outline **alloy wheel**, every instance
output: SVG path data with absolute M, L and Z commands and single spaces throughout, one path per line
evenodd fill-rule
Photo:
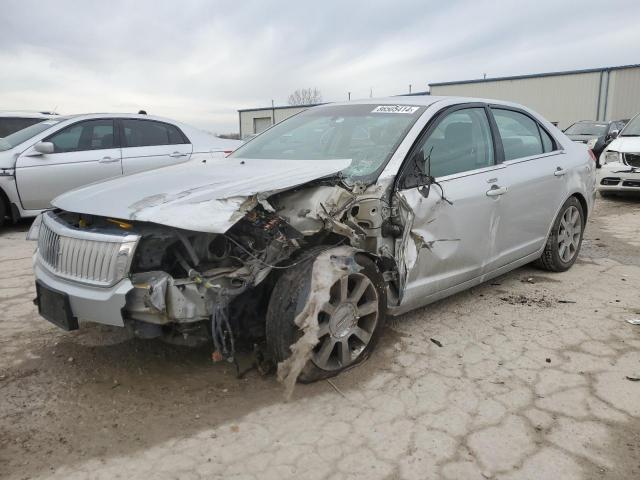
M 579 211 L 575 206 L 571 206 L 565 210 L 561 218 L 558 231 L 558 253 L 561 260 L 566 263 L 570 262 L 576 254 L 579 248 L 582 231 L 582 219 Z
M 369 344 L 379 319 L 379 301 L 377 289 L 369 278 L 361 273 L 351 273 L 340 278 L 331 288 L 329 301 L 323 305 L 318 317 L 319 330 L 318 337 L 319 341 L 314 350 L 312 359 L 316 366 L 324 370 L 335 370 L 344 368 L 355 362 Z

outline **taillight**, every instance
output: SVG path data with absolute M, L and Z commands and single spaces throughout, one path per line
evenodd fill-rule
M 233 150 L 226 150 L 224 151 L 223 152 L 225 157 L 229 156 L 232 152 L 233 154 Z
M 594 163 L 597 162 L 596 156 L 595 156 L 594 152 L 590 149 L 588 149 L 588 151 L 589 155 L 594 162 Z

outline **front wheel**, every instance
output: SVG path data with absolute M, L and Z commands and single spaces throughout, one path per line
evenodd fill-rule
M 356 254 L 355 259 L 359 269 L 342 273 L 329 288 L 327 300 L 318 310 L 318 340 L 298 378 L 300 382 L 307 383 L 334 376 L 340 372 L 356 365 L 366 359 L 375 346 L 384 327 L 386 301 L 384 281 L 374 262 L 365 256 Z M 266 338 L 269 349 L 278 363 L 287 359 L 291 354 L 291 346 L 304 334 L 295 323 L 295 319 L 309 301 L 313 290 L 312 279 L 312 260 L 292 268 L 283 274 L 276 282 L 268 308 L 266 320 Z
M 541 256 L 536 263 L 539 267 L 549 271 L 560 272 L 568 270 L 575 262 L 581 247 L 585 223 L 583 208 L 579 201 L 574 197 L 570 197 L 564 204 L 555 220 L 544 250 Z

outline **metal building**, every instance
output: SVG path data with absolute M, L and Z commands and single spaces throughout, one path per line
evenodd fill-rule
M 289 106 L 279 106 L 238 110 L 239 117 L 240 137 L 242 139 L 252 135 L 260 133 L 268 128 L 272 125 L 279 122 L 308 108 L 319 104 L 309 104 L 311 105 Z
M 543 115 L 551 122 L 557 122 L 562 129 L 579 120 L 609 120 L 628 119 L 640 111 L 640 64 L 602 68 L 483 79 L 430 84 L 430 94 L 435 95 L 449 95 L 497 99 L 517 102 L 529 107 Z

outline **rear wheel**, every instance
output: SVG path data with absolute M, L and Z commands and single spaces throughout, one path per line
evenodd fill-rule
M 356 262 L 362 267 L 360 271 L 346 271 L 329 287 L 329 300 L 321 306 L 318 315 L 318 341 L 309 360 L 298 377 L 299 381 L 306 383 L 330 377 L 358 364 L 367 358 L 377 342 L 383 329 L 385 317 L 384 310 L 386 302 L 384 282 L 373 261 L 363 255 L 356 255 Z M 291 346 L 302 336 L 302 332 L 295 323 L 295 319 L 309 300 L 311 289 L 311 268 L 313 259 L 289 270 L 279 278 L 274 288 L 267 312 L 266 327 L 267 344 L 276 361 L 281 362 L 291 355 Z
M 2 194 L 0 194 L 0 228 L 3 226 L 6 220 L 6 216 L 8 211 L 6 201 L 2 198 Z
M 575 262 L 581 247 L 585 222 L 583 210 L 579 201 L 574 197 L 570 197 L 565 203 L 561 209 L 554 223 L 542 256 L 537 260 L 536 264 L 542 268 L 551 271 L 559 272 L 568 270 Z

